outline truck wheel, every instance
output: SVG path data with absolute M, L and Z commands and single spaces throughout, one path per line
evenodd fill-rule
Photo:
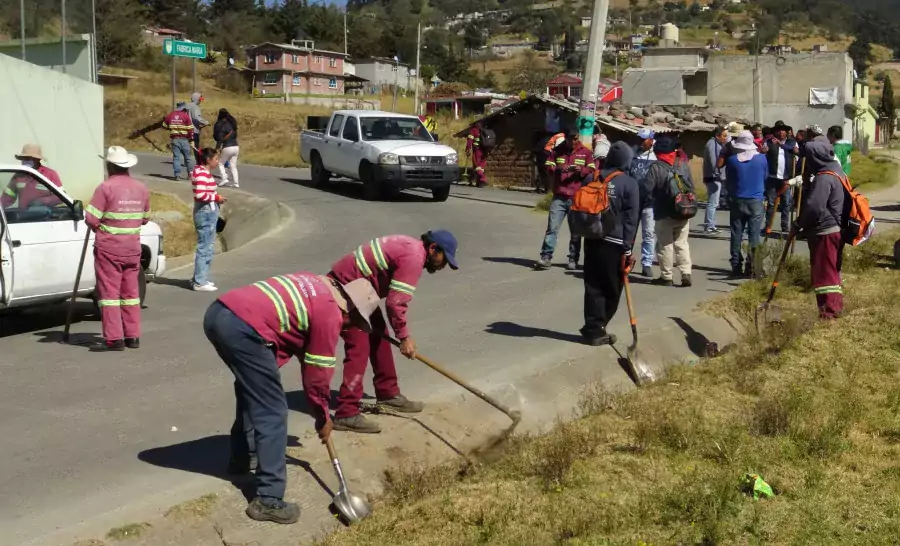
M 451 188 L 448 184 L 447 186 L 437 187 L 432 189 L 433 200 L 439 202 L 443 202 L 447 200 L 449 196 Z
M 382 188 L 380 183 L 376 179 L 373 168 L 369 164 L 365 164 L 360 168 L 361 179 L 363 183 L 363 194 L 365 199 L 371 201 L 379 200 L 382 196 Z
M 320 155 L 317 153 L 313 153 L 311 160 L 311 176 L 313 185 L 318 186 L 322 186 L 328 183 L 330 178 L 330 173 L 325 168 Z
M 142 308 L 143 306 L 146 295 L 147 285 L 146 272 L 142 267 L 140 270 L 139 268 L 138 283 L 139 294 L 140 304 Z

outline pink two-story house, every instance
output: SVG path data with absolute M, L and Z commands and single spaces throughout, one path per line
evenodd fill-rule
M 255 94 L 284 94 L 341 95 L 346 93 L 345 85 L 348 77 L 344 71 L 347 55 L 339 52 L 316 49 L 312 41 L 296 40 L 289 44 L 284 44 L 268 42 L 254 46 L 248 49 L 253 75 L 253 89 Z

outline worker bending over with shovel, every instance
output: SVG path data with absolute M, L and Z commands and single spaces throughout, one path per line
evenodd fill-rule
M 457 240 L 448 230 L 434 230 L 422 235 L 419 239 L 404 235 L 394 235 L 377 238 L 361 246 L 335 263 L 328 275 L 343 284 L 364 278 L 371 283 L 380 298 L 384 298 L 389 322 L 400 343 L 400 352 L 409 359 L 416 358 L 416 346 L 410 334 L 407 322 L 407 311 L 423 269 L 432 274 L 443 269 L 448 264 L 454 271 L 458 268 L 456 260 Z M 421 412 L 424 404 L 409 400 L 400 393 L 391 345 L 387 339 L 387 325 L 379 308 L 371 316 L 372 332 L 366 332 L 352 325 L 341 333 L 345 346 L 343 382 L 340 388 L 334 426 L 334 430 L 364 433 L 379 433 L 380 427 L 360 414 L 359 405 L 363 395 L 363 380 L 367 361 L 371 359 L 374 373 L 374 384 L 377 403 L 392 410 L 407 413 Z
M 204 331 L 219 355 L 235 376 L 236 417 L 231 432 L 231 458 L 228 469 L 233 474 L 250 473 L 254 454 L 256 459 L 256 492 L 245 513 L 252 519 L 287 524 L 296 522 L 301 514 L 298 504 L 283 501 L 286 487 L 286 460 L 288 408 L 279 369 L 295 355 L 301 362 L 302 384 L 314 416 L 316 429 L 324 444 L 333 428 L 328 412 L 330 396 L 330 383 L 335 363 L 335 351 L 341 330 L 351 323 L 362 331 L 370 331 L 369 317 L 380 301 L 368 281 L 360 280 L 342 286 L 330 278 L 306 272 L 299 272 L 272 278 L 228 292 L 210 306 L 204 318 Z
M 135 155 L 120 146 L 110 146 L 104 159 L 109 177 L 97 187 L 90 202 L 84 209 L 86 225 L 96 233 L 94 248 L 94 260 L 99 306 L 101 315 L 103 342 L 91 350 L 98 351 L 124 351 L 126 347 L 132 349 L 139 349 L 141 328 L 139 280 L 141 251 L 140 237 L 141 227 L 149 221 L 150 213 L 149 191 L 144 185 L 130 176 L 129 171 L 138 161 Z

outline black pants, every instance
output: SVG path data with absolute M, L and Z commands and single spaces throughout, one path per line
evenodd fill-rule
M 256 491 L 258 496 L 283 499 L 286 486 L 286 460 L 288 408 L 274 352 L 254 329 L 218 301 L 210 306 L 204 318 L 204 331 L 219 355 L 235 376 L 236 418 L 231 431 L 232 457 L 236 459 L 249 459 L 251 450 L 255 447 L 258 460 L 256 475 Z
M 621 263 L 624 251 L 620 245 L 597 239 L 584 239 L 584 311 L 585 325 L 580 331 L 585 338 L 592 339 L 605 335 L 607 325 L 612 319 L 617 310 L 624 285 Z

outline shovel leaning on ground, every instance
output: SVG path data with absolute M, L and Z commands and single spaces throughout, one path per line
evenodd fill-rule
M 70 337 L 70 328 L 72 320 L 75 303 L 85 260 L 90 237 L 92 230 L 85 225 L 86 232 L 82 251 L 77 269 L 73 290 L 67 310 L 66 321 L 62 341 L 68 344 Z
M 650 367 L 640 356 L 638 349 L 637 319 L 633 309 L 631 290 L 627 272 L 624 273 L 624 287 L 626 299 L 633 339 L 633 344 L 627 348 L 627 362 L 630 368 L 629 372 L 638 386 L 655 381 L 656 379 Z
M 339 482 L 339 490 L 332 501 L 335 508 L 348 523 L 356 523 L 368 516 L 371 511 L 369 504 L 361 497 L 350 492 L 346 482 L 330 436 L 326 442 L 326 446 Z
M 767 300 L 758 306 L 754 317 L 754 323 L 757 331 L 761 336 L 763 327 L 768 323 L 781 323 L 781 310 L 780 306 L 772 304 L 778 286 L 779 276 L 796 235 L 796 230 L 792 229 L 787 238 L 778 263 Z M 760 321 L 761 314 L 763 317 L 762 324 Z

